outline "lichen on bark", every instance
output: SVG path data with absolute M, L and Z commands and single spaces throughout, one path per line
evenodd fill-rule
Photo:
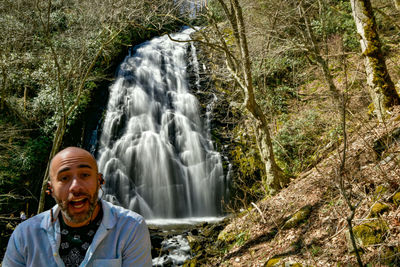
M 394 84 L 389 75 L 382 50 L 382 45 L 377 31 L 377 27 L 370 0 L 352 0 L 353 15 L 357 26 L 357 31 L 361 37 L 360 41 L 361 45 L 362 53 L 365 58 L 365 64 L 367 76 L 367 82 L 370 88 L 370 92 L 375 108 L 379 120 L 382 120 L 385 111 L 396 105 L 400 105 L 400 100 Z

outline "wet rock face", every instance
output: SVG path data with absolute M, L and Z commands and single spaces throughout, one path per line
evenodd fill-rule
M 150 227 L 150 235 L 151 237 L 153 266 L 182 266 L 186 260 L 190 259 L 192 255 L 191 253 L 189 244 L 187 239 L 188 231 L 192 231 L 189 229 L 182 229 L 178 230 L 174 229 L 165 230 L 157 228 Z
M 161 242 L 161 246 L 159 250 L 160 255 L 153 257 L 153 266 L 179 266 L 183 265 L 185 261 L 191 258 L 191 253 L 189 243 L 187 239 L 186 240 L 186 235 L 177 235 L 164 240 Z
M 207 263 L 207 259 L 213 256 L 220 255 L 220 249 L 224 246 L 224 242 L 217 240 L 218 235 L 228 223 L 228 219 L 223 220 L 223 221 L 215 223 L 205 223 L 198 225 L 187 226 L 183 229 L 169 229 L 167 230 L 154 227 L 150 227 L 150 232 L 152 247 L 153 266 L 200 266 Z
M 229 223 L 228 219 L 226 219 L 216 224 L 212 224 L 204 223 L 200 228 L 194 229 L 188 233 L 187 239 L 188 239 L 191 250 L 192 256 L 191 260 L 186 261 L 184 266 L 201 266 L 206 265 L 209 263 L 208 259 L 217 256 L 221 256 L 222 251 L 226 244 L 222 241 L 217 239 L 219 234 L 225 227 Z

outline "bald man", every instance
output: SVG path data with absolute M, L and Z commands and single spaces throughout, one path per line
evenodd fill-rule
M 149 232 L 144 220 L 141 216 L 134 212 L 114 205 L 98 198 L 99 189 L 104 182 L 102 175 L 98 171 L 97 163 L 92 155 L 85 150 L 75 147 L 69 147 L 59 152 L 52 160 L 50 166 L 50 177 L 48 192 L 55 200 L 57 204 L 51 209 L 29 219 L 18 225 L 10 238 L 2 266 L 125 266 L 152 266 L 151 257 L 151 249 Z

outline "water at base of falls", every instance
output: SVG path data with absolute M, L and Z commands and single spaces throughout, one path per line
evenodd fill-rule
M 136 47 L 131 55 L 127 57 L 121 65 L 115 82 L 110 88 L 110 97 L 99 146 L 98 156 L 99 170 L 105 175 L 106 183 L 104 190 L 105 199 L 139 213 L 144 216 L 146 220 L 203 217 L 217 217 L 222 215 L 222 201 L 226 200 L 229 181 L 223 170 L 221 156 L 214 148 L 211 140 L 208 117 L 202 118 L 197 98 L 191 94 L 192 89 L 197 92 L 198 88 L 189 89 L 187 75 L 188 42 L 173 42 L 167 35 L 150 40 Z M 193 29 L 186 29 L 179 33 L 173 34 L 172 38 L 184 41 L 189 39 Z M 192 69 L 198 70 L 198 65 Z
M 152 266 L 182 266 L 186 260 L 191 259 L 191 251 L 189 243 L 187 239 L 182 235 L 176 235 L 169 239 L 165 240 L 161 242 L 161 253 L 164 254 L 152 259 Z

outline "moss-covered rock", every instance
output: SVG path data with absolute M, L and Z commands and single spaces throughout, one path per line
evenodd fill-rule
M 353 227 L 354 236 L 358 246 L 364 247 L 376 244 L 382 243 L 388 230 L 388 227 L 385 221 L 381 219 L 376 220 L 372 221 Z M 355 251 L 351 242 L 349 233 L 347 232 L 346 236 L 348 241 L 348 245 L 350 252 Z
M 282 228 L 283 229 L 290 229 L 295 227 L 306 221 L 309 217 L 311 213 L 312 209 L 313 208 L 309 205 L 307 205 L 303 207 L 287 220 L 284 224 Z
M 287 262 L 281 261 L 283 260 L 279 257 L 274 256 L 274 257 L 268 260 L 264 265 L 264 267 L 300 267 L 304 266 L 300 263 L 293 262 L 291 261 Z
M 202 266 L 206 265 L 208 259 L 211 258 L 223 255 L 225 248 L 226 243 L 222 240 L 218 240 L 217 237 L 222 229 L 224 229 L 230 219 L 226 219 L 222 221 L 214 224 L 210 224 L 206 223 L 200 227 L 189 232 L 187 238 L 193 257 L 193 258 L 185 262 L 184 266 Z
M 197 265 L 197 259 L 195 258 L 192 259 L 187 261 L 183 264 L 183 267 L 196 267 Z
M 220 232 L 217 239 L 228 244 L 231 243 L 233 243 L 236 239 L 236 233 L 234 231 L 230 231 L 224 230 Z
M 270 259 L 264 264 L 264 267 L 275 267 L 280 266 L 281 260 L 282 259 L 278 257 L 274 257 Z
M 397 206 L 399 206 L 400 204 L 400 192 L 399 192 L 395 194 L 392 199 L 393 203 Z
M 383 203 L 377 202 L 372 207 L 369 216 L 371 218 L 377 217 L 382 214 L 389 211 L 390 207 L 387 205 Z

